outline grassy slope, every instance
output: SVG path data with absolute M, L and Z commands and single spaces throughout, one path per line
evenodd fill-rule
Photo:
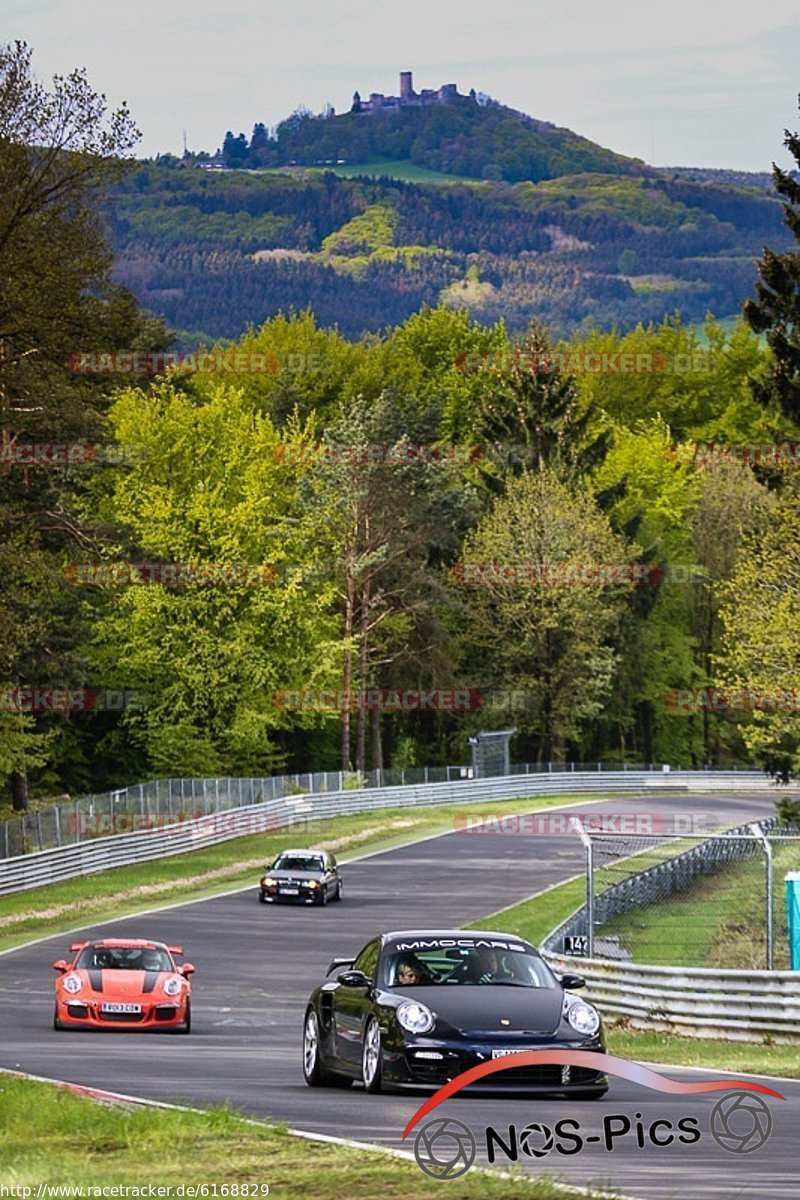
M 217 1196 L 222 1185 L 268 1185 L 273 1200 L 375 1200 L 409 1200 L 440 1195 L 441 1183 L 426 1177 L 417 1166 L 380 1154 L 296 1138 L 281 1128 L 245 1122 L 223 1107 L 204 1113 L 101 1105 L 46 1084 L 0 1075 L 0 1184 L 26 1185 L 141 1186 L 217 1185 Z M 473 1169 L 458 1181 L 458 1196 L 468 1200 L 501 1200 L 509 1195 L 508 1181 Z M 534 1200 L 577 1200 L 576 1192 L 556 1189 L 544 1180 L 521 1179 L 513 1184 L 513 1195 Z
M 764 863 L 759 859 L 735 864 L 709 877 L 701 879 L 671 900 L 617 917 L 603 930 L 620 937 L 636 961 L 658 964 L 753 969 L 766 969 Z M 800 846 L 788 844 L 776 851 L 774 864 L 775 898 L 775 970 L 790 970 L 785 909 L 781 882 L 785 874 L 800 867 Z

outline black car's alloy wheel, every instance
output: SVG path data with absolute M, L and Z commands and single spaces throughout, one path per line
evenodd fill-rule
M 328 902 L 328 895 L 327 886 L 324 884 L 322 884 L 319 890 L 319 897 L 316 903 L 320 906 L 325 906 Z
M 303 1072 L 307 1085 L 314 1087 L 338 1087 L 345 1088 L 350 1087 L 353 1081 L 349 1078 L 329 1072 L 322 1064 L 321 1058 L 319 1025 L 317 1015 L 312 1008 L 307 1012 L 304 1025 L 303 1048 Z
M 382 1078 L 382 1059 L 380 1027 L 375 1017 L 370 1017 L 365 1028 L 362 1052 L 362 1081 L 367 1092 L 374 1094 L 381 1092 Z

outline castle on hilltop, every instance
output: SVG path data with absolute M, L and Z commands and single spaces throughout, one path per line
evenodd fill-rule
M 457 85 L 453 83 L 443 84 L 437 89 L 427 88 L 418 93 L 413 89 L 413 76 L 411 71 L 404 71 L 399 74 L 400 92 L 399 96 L 386 96 L 381 93 L 371 93 L 368 100 L 362 100 L 358 90 L 354 94 L 350 112 L 357 113 L 394 112 L 405 108 L 422 107 L 449 102 L 457 98 L 470 99 L 479 104 L 487 102 L 488 98 L 476 93 L 475 89 L 471 89 L 468 96 L 464 96 L 458 92 Z

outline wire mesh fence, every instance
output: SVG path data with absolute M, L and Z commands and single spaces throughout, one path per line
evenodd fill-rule
M 800 869 L 800 831 L 771 819 L 715 833 L 593 833 L 575 821 L 575 832 L 585 847 L 586 904 L 547 939 L 548 949 L 560 953 L 663 966 L 785 970 L 791 967 L 783 877 Z
M 255 778 L 158 779 L 32 811 L 0 822 L 0 859 L 72 844 L 103 836 L 165 826 L 241 807 L 280 799 L 293 795 L 317 795 L 351 789 L 412 786 L 474 778 L 472 766 L 458 765 L 391 768 L 358 772 L 327 771 Z M 662 768 L 605 762 L 579 763 L 511 763 L 509 775 L 594 772 L 647 771 L 662 773 Z M 755 774 L 742 769 L 742 774 Z

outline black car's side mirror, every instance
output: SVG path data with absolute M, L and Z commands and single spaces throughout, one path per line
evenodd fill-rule
M 373 981 L 363 972 L 359 970 L 349 970 L 341 972 L 337 976 L 337 982 L 347 987 L 362 988 L 367 988 L 371 986 Z
M 560 976 L 560 984 L 563 989 L 570 990 L 576 990 L 586 986 L 586 982 L 585 978 L 577 974 L 568 973 Z

